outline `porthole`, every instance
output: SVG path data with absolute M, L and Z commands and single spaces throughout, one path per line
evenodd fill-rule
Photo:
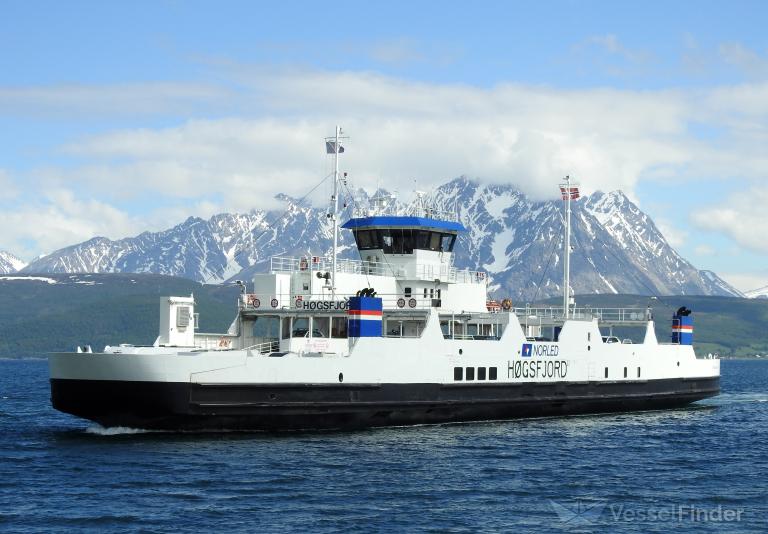
M 460 354 L 458 355 L 462 355 L 463 353 L 463 349 L 459 349 L 458 353 Z
M 338 378 L 338 379 L 340 383 L 343 382 L 343 373 L 339 373 Z

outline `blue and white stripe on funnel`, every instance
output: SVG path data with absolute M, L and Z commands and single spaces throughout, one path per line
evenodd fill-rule
M 348 316 L 348 333 L 349 337 L 382 337 L 382 320 L 383 310 L 382 299 L 377 297 L 352 297 L 349 299 Z

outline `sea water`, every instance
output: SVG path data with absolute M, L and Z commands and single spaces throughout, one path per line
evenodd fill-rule
M 682 409 L 663 411 L 338 432 L 270 434 L 246 433 L 194 434 L 150 432 L 129 428 L 108 429 L 55 411 L 50 405 L 46 360 L 4 360 L 0 362 L 0 531 L 21 532 L 88 531 L 204 532 L 208 531 L 301 532 L 768 532 L 768 361 L 722 361 L 722 395 Z

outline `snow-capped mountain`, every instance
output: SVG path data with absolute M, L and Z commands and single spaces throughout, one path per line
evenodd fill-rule
M 8 252 L 4 251 L 0 251 L 0 274 L 7 274 L 14 273 L 22 269 L 26 265 L 25 262 Z
M 278 196 L 287 203 L 285 213 L 256 211 L 246 214 L 219 214 L 208 220 L 193 217 L 168 230 L 114 241 L 100 237 L 57 251 L 33 262 L 23 270 L 30 273 L 71 272 L 148 272 L 180 276 L 209 283 L 248 278 L 255 272 L 268 270 L 270 256 L 281 254 L 296 256 L 329 254 L 331 247 L 331 225 L 325 210 L 302 205 L 290 197 Z M 485 270 L 491 274 L 491 289 L 496 294 L 529 301 L 559 294 L 562 282 L 561 266 L 563 241 L 561 206 L 559 201 L 534 202 L 512 186 L 481 185 L 462 177 L 441 186 L 432 194 L 433 201 L 441 207 L 457 211 L 468 231 L 462 235 L 456 248 L 456 264 L 460 267 Z M 573 203 L 572 284 L 575 293 L 613 293 L 739 295 L 738 291 L 711 272 L 697 270 L 670 246 L 648 216 L 620 192 L 603 193 L 598 192 Z M 350 232 L 342 230 L 340 235 L 341 255 L 350 258 L 358 256 Z M 343 220 L 349 217 L 353 206 L 367 205 L 370 197 L 361 190 L 345 203 Z
M 744 296 L 747 298 L 768 299 L 768 286 L 763 287 L 752 290 L 744 292 Z

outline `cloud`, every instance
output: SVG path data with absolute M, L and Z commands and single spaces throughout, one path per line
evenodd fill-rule
M 239 112 L 224 118 L 184 119 L 163 128 L 126 128 L 75 139 L 59 149 L 67 164 L 37 169 L 31 174 L 47 190 L 87 191 L 81 207 L 93 205 L 93 217 L 84 209 L 67 210 L 50 196 L 36 206 L 2 216 L 8 224 L 28 224 L 35 210 L 50 213 L 52 222 L 49 233 L 19 227 L 16 234 L 20 243 L 23 233 L 45 251 L 99 234 L 115 237 L 135 234 L 154 225 L 172 224 L 190 214 L 208 216 L 215 212 L 279 207 L 273 197 L 280 191 L 299 198 L 332 171 L 330 158 L 324 153 L 323 138 L 341 123 L 350 137 L 341 167 L 349 173 L 351 185 L 372 189 L 382 184 L 405 195 L 415 187 L 425 190 L 461 174 L 492 183 L 513 183 L 535 199 L 555 198 L 559 180 L 566 174 L 577 177 L 585 191 L 622 189 L 631 196 L 638 181 L 675 179 L 676 183 L 726 176 L 748 183 L 768 178 L 766 118 L 768 114 L 768 84 L 756 83 L 702 90 L 635 91 L 608 89 L 563 90 L 550 87 L 506 83 L 486 88 L 467 85 L 413 82 L 369 72 L 271 69 L 232 64 L 228 82 L 237 92 L 223 87 L 179 89 L 180 101 L 218 102 L 220 95 L 230 95 L 225 107 Z M 150 84 L 133 86 L 138 94 L 122 99 L 126 105 L 154 93 L 143 109 L 149 112 L 173 97 L 173 90 L 143 93 Z M 99 88 L 85 88 L 73 101 L 87 109 L 87 95 L 95 95 Z M 311 199 L 316 204 L 327 202 L 330 191 L 327 182 Z M 701 127 L 718 131 L 716 140 L 696 134 Z M 749 240 L 732 221 L 728 222 L 740 240 Z M 102 110 L 107 99 L 97 99 L 91 112 Z M 617 40 L 604 39 L 603 47 L 618 48 Z M 60 106 L 68 100 L 50 97 Z M 727 209 L 716 216 L 728 220 Z M 142 203 L 158 207 L 144 210 Z
M 610 54 L 619 56 L 633 63 L 638 63 L 647 61 L 651 58 L 649 53 L 638 49 L 632 49 L 628 48 L 621 43 L 617 35 L 613 34 L 605 34 L 603 35 L 595 35 L 591 36 L 584 41 L 580 46 L 586 46 L 590 45 L 602 49 Z
M 717 250 L 713 247 L 709 245 L 705 244 L 700 244 L 702 245 L 697 245 L 694 249 L 695 254 L 699 256 L 712 256 L 717 255 Z
M 7 171 L 1 168 L 0 169 L 0 201 L 11 200 L 19 196 L 19 190 Z
M 207 105 L 220 107 L 226 105 L 229 89 L 203 84 L 172 82 L 154 82 L 105 85 L 93 85 L 79 84 L 43 86 L 0 86 L 0 114 L 12 116 L 61 117 L 104 116 L 110 117 L 155 114 L 169 114 L 205 110 Z
M 742 272 L 738 273 L 728 272 L 718 272 L 718 275 L 742 292 L 746 292 L 768 286 L 768 270 L 764 269 L 755 273 L 746 273 Z
M 755 79 L 765 79 L 768 75 L 768 56 L 764 56 L 738 42 L 721 43 L 718 50 L 719 56 L 724 62 L 741 70 L 747 77 Z
M 405 38 L 401 38 L 372 45 L 370 54 L 373 59 L 379 62 L 394 64 L 401 64 L 424 61 L 426 58 L 423 52 L 420 51 L 418 45 L 413 39 Z
M 768 204 L 768 192 L 763 186 L 756 186 L 750 189 L 734 194 L 715 205 L 706 206 L 691 215 L 692 222 L 699 228 L 727 235 L 742 247 L 763 254 L 768 253 L 768 243 L 762 231 L 768 227 L 768 212 L 765 208 Z
M 217 192 L 232 197 L 235 207 L 258 206 L 278 188 L 294 196 L 312 185 L 328 171 L 322 152 L 322 139 L 338 120 L 352 137 L 343 162 L 356 186 L 375 187 L 382 179 L 400 191 L 412 189 L 414 177 L 423 190 L 461 174 L 492 182 L 513 182 L 535 198 L 551 198 L 557 192 L 553 186 L 565 173 L 577 176 L 586 190 L 632 189 L 642 173 L 689 164 L 694 157 L 685 132 L 691 109 L 685 95 L 675 92 L 648 93 L 602 89 L 575 91 L 507 84 L 487 89 L 463 85 L 414 83 L 364 72 L 253 72 L 241 78 L 257 95 L 258 107 L 270 110 L 267 117 L 187 121 L 173 128 L 122 130 L 82 139 L 64 147 L 65 153 L 81 158 L 87 165 L 67 177 L 128 195 L 147 190 L 177 198 Z

